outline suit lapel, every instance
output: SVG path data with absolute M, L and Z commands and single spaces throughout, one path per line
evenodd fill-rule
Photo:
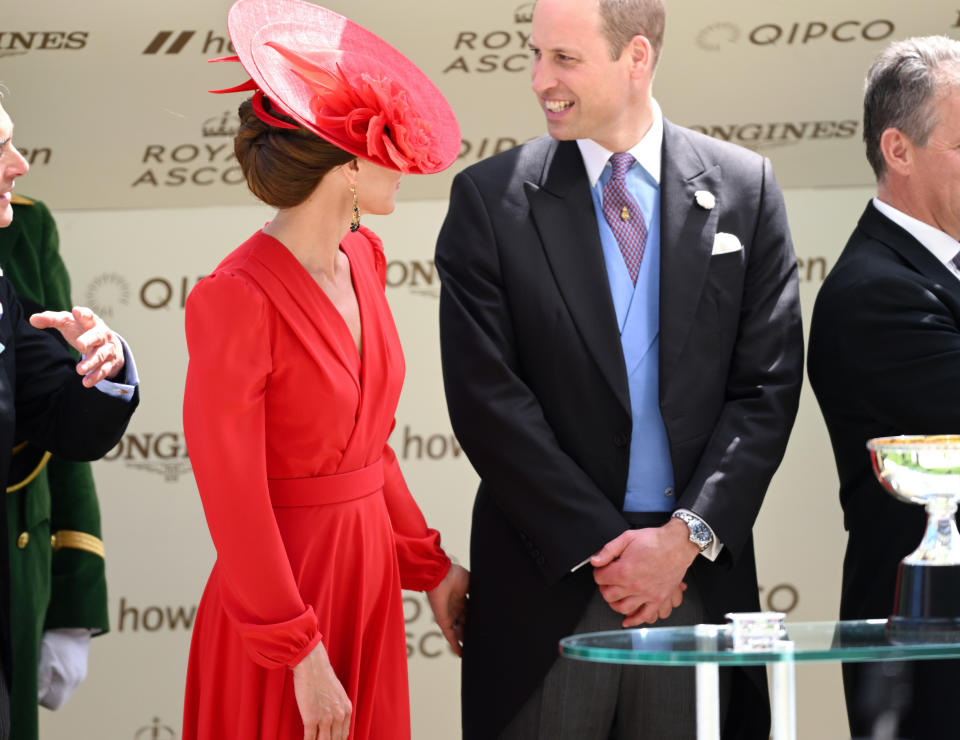
M 532 215 L 555 280 L 584 343 L 625 410 L 629 413 L 630 405 L 626 372 L 616 318 L 588 181 L 579 150 L 574 141 L 553 142 L 546 156 L 540 186 L 528 181 L 525 185 Z
M 708 270 L 721 207 L 721 175 L 719 166 L 707 168 L 688 140 L 677 127 L 665 120 L 661 177 L 661 265 L 660 288 L 660 378 L 661 396 L 675 369 L 693 321 Z M 694 194 L 701 189 L 717 197 L 718 203 L 710 210 L 696 204 Z
M 915 269 L 926 277 L 940 284 L 960 301 L 960 283 L 948 267 L 904 229 L 883 215 L 871 202 L 861 217 L 859 225 L 869 236 L 887 245 Z

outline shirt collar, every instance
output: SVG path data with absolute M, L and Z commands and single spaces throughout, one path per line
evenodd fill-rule
M 627 150 L 659 186 L 660 180 L 663 133 L 663 118 L 661 109 L 655 100 L 651 99 L 652 105 L 653 121 L 651 126 L 639 142 Z M 578 139 L 577 144 L 581 153 L 591 187 L 596 185 L 610 157 L 613 153 L 591 139 Z
M 948 234 L 899 210 L 875 197 L 872 201 L 873 205 L 884 215 L 905 230 L 918 241 L 943 263 L 949 266 L 952 260 L 960 250 L 960 243 Z

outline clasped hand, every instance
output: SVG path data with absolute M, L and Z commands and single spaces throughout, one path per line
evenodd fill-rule
M 687 570 L 698 554 L 697 546 L 690 542 L 687 526 L 679 519 L 672 519 L 664 526 L 626 531 L 606 545 L 589 560 L 594 569 L 594 578 L 603 597 L 614 610 L 626 616 L 621 626 L 630 627 L 668 617 L 674 608 L 681 604 L 686 585 L 683 581 Z
M 110 329 L 101 318 L 88 308 L 75 306 L 71 311 L 46 311 L 32 315 L 29 320 L 31 325 L 38 329 L 55 328 L 71 346 L 82 354 L 83 358 L 76 366 L 77 372 L 84 377 L 82 382 L 85 387 L 92 387 L 102 380 L 112 378 L 120 372 L 124 365 L 124 356 L 122 344 L 117 334 Z

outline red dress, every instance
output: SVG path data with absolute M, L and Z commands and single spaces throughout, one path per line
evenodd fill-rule
M 346 237 L 340 247 L 349 259 L 362 327 L 362 360 L 343 317 L 293 255 L 278 241 L 258 231 L 191 291 L 186 310 L 186 334 L 190 358 L 184 400 L 184 431 L 217 559 L 201 600 L 193 630 L 186 687 L 183 739 L 249 740 L 275 738 L 301 740 L 303 729 L 293 690 L 293 667 L 322 639 L 338 677 L 354 705 L 351 740 L 406 740 L 410 737 L 406 655 L 401 589 L 430 590 L 442 580 L 450 564 L 408 491 L 388 441 L 405 368 L 398 336 L 384 293 L 385 262 L 379 238 L 364 228 Z

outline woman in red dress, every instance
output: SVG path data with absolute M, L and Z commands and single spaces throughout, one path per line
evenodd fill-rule
M 183 733 L 184 739 L 409 740 L 410 730 L 402 588 L 426 591 L 438 623 L 458 653 L 468 574 L 448 560 L 409 492 L 388 442 L 405 369 L 399 339 L 384 292 L 386 263 L 379 238 L 359 223 L 360 213 L 389 214 L 402 172 L 433 173 L 451 164 L 459 149 L 459 129 L 446 101 L 414 65 L 372 34 L 331 12 L 300 0 L 238 0 L 228 18 L 231 40 L 251 80 L 238 88 L 255 92 L 241 107 L 235 150 L 252 192 L 279 211 L 273 220 L 228 256 L 193 290 L 187 304 L 186 331 L 190 357 L 184 401 L 184 427 L 193 467 L 217 556 L 195 620 L 188 670 Z

